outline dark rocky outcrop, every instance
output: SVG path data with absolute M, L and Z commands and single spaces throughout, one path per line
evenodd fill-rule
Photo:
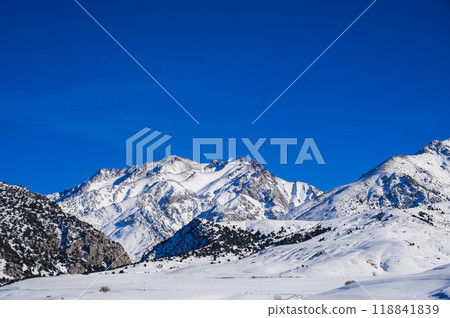
M 143 255 L 142 261 L 155 260 L 177 256 L 182 258 L 195 257 L 203 257 L 212 256 L 213 258 L 231 255 L 242 257 L 259 252 L 271 246 L 276 246 L 301 243 L 332 229 L 319 226 L 308 230 L 295 233 L 287 233 L 283 228 L 279 231 L 262 234 L 258 231 L 252 232 L 242 229 L 234 225 L 228 225 L 224 223 L 218 223 L 212 222 L 202 219 L 196 218 L 176 233 L 173 237 L 158 244 L 149 252 Z
M 0 181 L 0 286 L 18 280 L 33 277 L 58 275 L 65 273 L 77 274 L 104 270 L 126 265 L 131 263 L 129 257 L 120 244 L 113 241 L 90 225 L 64 213 L 58 205 L 40 194 L 35 194 L 20 186 L 12 186 Z

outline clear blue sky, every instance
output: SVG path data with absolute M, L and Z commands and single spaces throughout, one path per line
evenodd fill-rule
M 267 168 L 283 179 L 306 181 L 324 190 L 352 181 L 393 154 L 412 154 L 433 139 L 449 138 L 450 91 L 450 2 L 446 0 L 380 0 L 254 125 L 250 124 L 372 1 L 303 0 L 281 1 L 80 1 L 202 124 L 196 125 L 72 0 L 44 1 L 0 1 L 1 58 L 0 63 L 0 180 L 13 184 L 19 184 L 41 193 L 60 191 L 79 184 L 101 167 L 125 167 L 125 139 L 146 126 L 173 135 L 172 152 L 185 158 L 192 155 L 191 137 L 282 137 L 314 137 L 327 163 L 322 167 L 309 162 L 301 166 L 277 164 L 278 151 L 268 145 L 263 152 L 269 162 Z

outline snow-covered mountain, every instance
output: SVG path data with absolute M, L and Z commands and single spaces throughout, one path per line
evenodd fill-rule
M 236 221 L 280 218 L 292 209 L 318 196 L 322 193 L 311 185 L 300 182 L 288 182 L 276 177 L 255 161 L 243 158 L 225 162 L 214 161 L 209 164 L 201 164 L 175 156 L 171 156 L 157 162 L 151 162 L 144 165 L 121 169 L 102 169 L 85 182 L 74 188 L 60 193 L 49 195 L 49 198 L 57 202 L 63 210 L 91 224 L 113 239 L 121 243 L 134 260 L 139 260 L 143 253 L 158 243 L 170 237 L 177 231 L 196 217 L 212 221 Z
M 25 188 L 18 186 L 12 186 L 0 181 L 0 286 L 15 280 L 39 276 L 51 276 L 66 273 L 86 273 L 119 267 L 129 264 L 130 260 L 122 247 L 88 224 L 64 213 L 58 205 L 41 195 L 33 193 Z
M 433 141 L 414 155 L 392 157 L 364 175 L 360 179 L 353 183 L 335 188 L 299 206 L 282 218 L 288 219 L 295 218 L 303 220 L 322 220 L 355 214 L 380 208 L 390 208 L 405 209 L 429 205 L 440 202 L 450 202 L 450 139 L 442 141 Z

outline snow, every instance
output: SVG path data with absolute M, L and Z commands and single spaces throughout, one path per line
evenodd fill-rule
M 290 275 L 290 273 L 257 275 L 265 271 L 257 266 L 255 272 L 241 269 L 237 260 L 227 262 L 222 258 L 222 264 L 210 264 L 210 260 L 197 261 L 189 265 L 176 262 L 160 262 L 136 265 L 136 267 L 129 266 L 123 274 L 118 274 L 119 270 L 111 271 L 86 275 L 64 275 L 52 277 L 28 279 L 0 288 L 0 299 L 101 299 L 234 299 L 273 299 L 275 295 L 279 295 L 284 299 L 371 299 L 371 295 L 376 299 L 450 299 L 450 264 L 422 273 L 405 275 L 387 275 L 382 278 L 375 277 L 358 281 L 369 292 L 370 296 L 355 283 L 343 286 L 349 278 L 343 274 L 332 277 L 321 275 Z M 107 286 L 112 290 L 107 293 L 98 292 L 102 286 Z
M 396 276 L 368 281 L 360 281 L 359 283 L 368 293 L 361 292 L 361 287 L 355 283 L 336 289 L 310 296 L 306 299 L 326 300 L 357 299 L 381 299 L 412 300 L 416 299 L 420 300 L 429 299 L 443 299 L 450 300 L 450 264 L 449 264 L 421 273 L 408 275 Z
M 88 288 L 80 299 L 272 299 L 276 294 L 286 298 L 313 294 L 325 291 L 331 288 L 341 286 L 345 280 L 345 277 L 324 278 L 307 275 L 297 277 L 273 275 L 260 275 L 265 271 L 262 267 L 254 271 L 246 269 L 241 269 L 237 260 L 227 261 L 223 258 L 221 264 L 210 264 L 211 259 L 206 260 L 196 260 L 189 265 L 172 261 L 158 262 L 145 264 L 139 264 L 134 267 L 130 266 L 126 269 L 124 274 L 118 274 L 119 270 L 109 271 L 105 274 L 75 275 L 64 275 L 53 277 L 31 279 L 19 282 L 0 288 L 0 299 L 76 299 Z M 102 285 L 112 288 L 110 292 L 105 294 L 98 291 Z

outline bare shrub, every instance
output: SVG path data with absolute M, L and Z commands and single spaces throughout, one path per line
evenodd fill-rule
M 346 285 L 352 284 L 357 282 L 353 280 L 348 280 L 350 281 L 346 281 L 345 284 Z
M 106 293 L 110 291 L 111 289 L 107 286 L 103 286 L 98 290 L 101 292 Z
M 275 294 L 273 298 L 275 300 L 282 300 L 282 297 L 280 295 L 276 294 Z

